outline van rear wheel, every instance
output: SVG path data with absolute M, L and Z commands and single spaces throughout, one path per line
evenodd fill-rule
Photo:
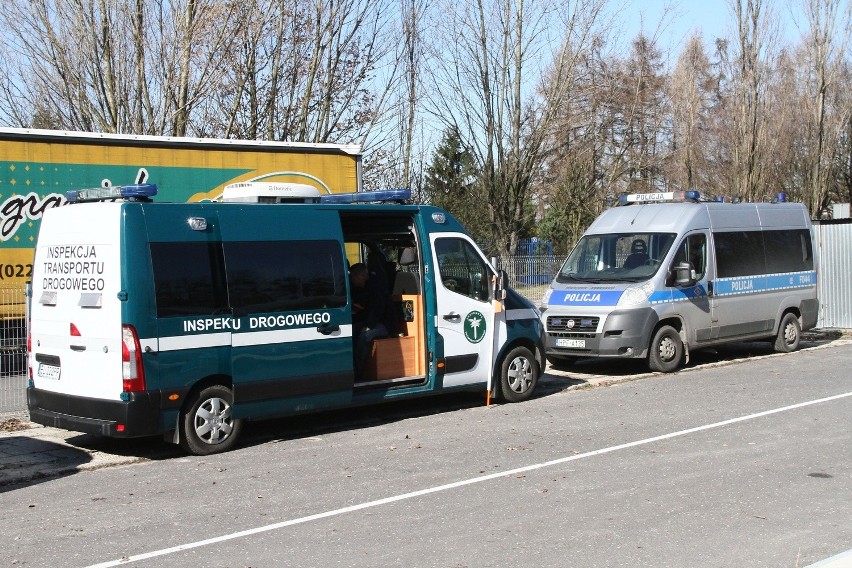
M 188 452 L 195 455 L 208 455 L 228 451 L 234 447 L 242 427 L 242 420 L 234 418 L 232 414 L 233 394 L 229 388 L 221 385 L 212 385 L 201 390 L 197 395 L 188 409 L 181 417 L 181 428 L 180 445 Z
M 775 351 L 785 353 L 795 351 L 799 346 L 801 338 L 801 328 L 798 318 L 792 313 L 786 313 L 782 319 L 774 345 Z
M 650 346 L 648 360 L 649 367 L 652 371 L 665 372 L 672 372 L 678 369 L 683 358 L 684 350 L 682 341 L 679 333 L 675 328 L 666 325 L 661 327 L 655 334 Z
M 500 390 L 503 400 L 509 402 L 519 402 L 530 398 L 537 384 L 539 376 L 539 366 L 531 351 L 527 347 L 518 346 L 511 350 L 503 359 L 500 370 Z

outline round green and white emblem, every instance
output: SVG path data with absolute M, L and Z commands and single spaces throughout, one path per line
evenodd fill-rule
M 472 343 L 478 343 L 482 340 L 486 333 L 486 320 L 482 313 L 475 311 L 470 311 L 464 319 L 464 334 L 467 340 Z

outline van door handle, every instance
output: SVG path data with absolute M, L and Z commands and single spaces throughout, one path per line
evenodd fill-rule
M 81 352 L 86 350 L 86 346 L 82 345 L 70 345 L 70 348 L 72 351 Z
M 339 325 L 330 325 L 328 326 L 321 326 L 316 328 L 318 332 L 324 335 L 329 335 L 335 332 L 340 331 Z
M 453 323 L 457 323 L 461 321 L 461 315 L 456 313 L 452 312 L 451 313 L 443 315 L 443 319 L 445 320 Z

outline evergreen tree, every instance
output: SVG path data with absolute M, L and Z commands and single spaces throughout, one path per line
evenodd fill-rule
M 456 128 L 449 128 L 444 134 L 440 143 L 434 151 L 430 164 L 426 170 L 424 196 L 427 203 L 447 210 L 460 221 L 480 244 L 487 239 L 487 214 L 483 205 L 483 194 L 474 157 L 469 148 L 464 145 Z

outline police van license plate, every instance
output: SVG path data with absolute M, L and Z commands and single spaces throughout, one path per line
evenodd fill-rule
M 556 347 L 579 348 L 585 348 L 585 340 L 571 339 L 561 338 L 556 338 Z
M 60 367 L 46 364 L 40 363 L 38 367 L 37 376 L 41 378 L 57 380 L 60 378 Z

